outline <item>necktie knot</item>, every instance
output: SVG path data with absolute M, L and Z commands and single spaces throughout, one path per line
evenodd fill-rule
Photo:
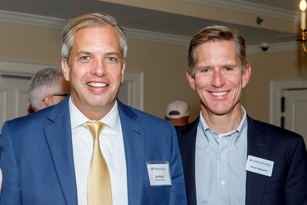
M 91 121 L 87 122 L 86 122 L 81 125 L 88 128 L 89 128 L 90 131 L 94 139 L 95 140 L 99 140 L 99 134 L 102 129 L 107 125 L 105 124 L 104 123 L 99 121 L 95 122 L 89 122 Z

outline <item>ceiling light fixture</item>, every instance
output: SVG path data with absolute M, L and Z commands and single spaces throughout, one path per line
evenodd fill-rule
M 301 0 L 299 5 L 301 12 L 302 10 L 301 15 L 301 38 L 297 40 L 300 41 L 301 41 L 303 46 L 304 51 L 307 55 L 307 51 L 305 45 L 306 40 L 307 42 L 306 33 L 307 32 L 306 25 L 306 12 L 305 12 L 307 4 L 306 6 L 306 0 Z

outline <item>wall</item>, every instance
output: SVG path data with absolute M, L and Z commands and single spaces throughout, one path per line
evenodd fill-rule
M 194 120 L 199 115 L 200 105 L 197 97 L 194 91 L 190 87 L 186 78 L 185 71 L 187 67 L 187 58 L 188 46 L 181 46 L 177 45 L 153 42 L 130 39 L 128 55 L 126 69 L 144 71 L 144 110 L 159 117 L 164 118 L 167 105 L 171 102 L 176 100 L 180 100 L 184 101 L 190 105 L 190 121 Z
M 190 87 L 185 76 L 185 70 L 187 66 L 187 51 L 188 47 L 184 46 L 130 39 L 126 68 L 128 70 L 144 71 L 144 111 L 162 118 L 164 118 L 167 105 L 171 102 L 177 100 L 182 100 L 187 102 L 191 107 L 191 120 L 194 120 L 199 114 L 200 106 L 195 93 Z M 62 30 L 56 29 L 0 22 L 1 31 L 0 32 L 0 58 L 49 63 L 55 63 L 60 64 L 61 58 L 60 52 L 61 46 L 61 34 Z
M 165 109 L 170 102 L 177 100 L 181 100 L 187 102 L 191 108 L 190 112 L 191 116 L 190 121 L 192 121 L 199 115 L 200 105 L 195 93 L 190 87 L 185 76 L 185 72 L 187 65 L 187 54 L 188 46 L 183 46 L 165 43 L 160 43 L 141 40 L 130 39 L 126 70 L 144 71 L 144 111 L 162 118 L 165 116 Z M 298 78 L 307 77 L 307 57 L 302 50 L 294 51 L 254 54 L 248 55 L 247 60 L 252 64 L 252 73 L 250 81 L 246 88 L 243 90 L 242 103 L 251 117 L 267 122 L 269 122 L 269 83 L 271 79 Z M 56 29 L 0 22 L 1 31 L 0 32 L 0 58 L 60 64 L 61 57 L 60 53 L 61 45 L 61 29 Z
M 270 86 L 270 80 L 273 79 L 301 78 L 307 78 L 307 55 L 301 50 L 297 50 L 295 51 L 277 52 L 248 55 L 247 60 L 251 63 L 252 71 L 251 78 L 249 83 L 243 92 L 242 103 L 245 108 L 250 116 L 254 118 L 262 121 L 269 122 L 269 108 Z
M 50 63 L 60 63 L 61 59 L 60 51 L 61 47 L 61 34 L 62 30 L 58 29 L 47 28 L 41 27 L 32 26 L 10 23 L 0 22 L 0 43 L 1 47 L 0 52 L 0 58 L 13 59 L 23 60 L 28 61 L 34 61 Z

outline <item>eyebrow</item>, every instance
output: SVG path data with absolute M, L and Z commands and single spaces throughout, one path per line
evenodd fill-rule
M 199 70 L 202 69 L 208 69 L 212 67 L 210 66 L 200 66 L 198 67 L 195 68 Z
M 83 54 L 87 55 L 91 55 L 92 53 L 93 52 L 83 51 L 78 51 L 76 55 L 78 56 Z M 115 55 L 119 57 L 120 57 L 120 54 L 117 52 L 109 52 L 105 54 L 108 55 Z
M 239 65 L 233 64 L 225 64 L 227 65 L 222 65 L 221 68 L 232 68 L 239 67 Z M 196 67 L 196 69 L 209 69 L 213 67 L 211 66 L 198 66 L 200 67 Z
M 222 68 L 240 68 L 240 66 L 238 65 L 223 65 Z
M 117 52 L 110 52 L 106 54 L 109 55 L 115 55 L 119 57 L 120 57 L 120 54 Z
M 88 55 L 92 53 L 91 52 L 83 51 L 79 51 L 75 54 L 78 55 L 76 56 L 84 54 Z

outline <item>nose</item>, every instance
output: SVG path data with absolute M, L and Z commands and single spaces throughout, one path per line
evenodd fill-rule
M 225 83 L 225 79 L 223 75 L 220 70 L 217 70 L 216 72 L 215 70 L 212 76 L 212 85 L 218 88 L 223 86 Z
M 100 77 L 101 77 L 106 74 L 106 67 L 105 63 L 101 60 L 96 60 L 96 61 L 93 66 L 92 70 L 92 74 L 97 76 Z

